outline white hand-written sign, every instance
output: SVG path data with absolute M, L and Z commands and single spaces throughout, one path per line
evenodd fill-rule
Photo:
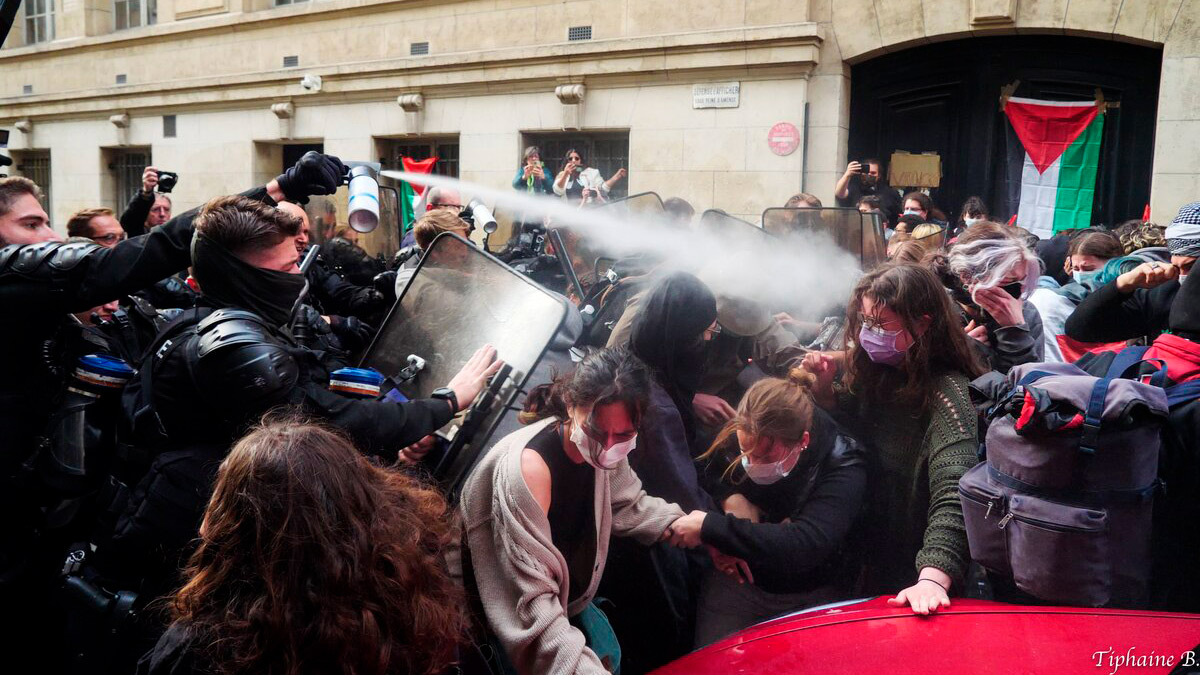
M 740 106 L 740 82 L 727 82 L 725 83 L 710 83 L 693 85 L 693 109 L 716 108 L 735 108 Z

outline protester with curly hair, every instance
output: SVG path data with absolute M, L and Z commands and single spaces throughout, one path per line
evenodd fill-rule
M 264 424 L 240 440 L 223 463 L 200 532 L 200 543 L 186 571 L 186 583 L 173 599 L 174 622 L 155 648 L 140 661 L 138 672 L 147 675 L 199 673 L 225 675 L 237 673 L 350 675 L 379 674 L 424 675 L 442 671 L 456 661 L 456 647 L 465 633 L 462 593 L 445 569 L 440 555 L 449 538 L 447 506 L 440 494 L 405 474 L 374 467 L 341 435 L 307 422 L 277 421 Z

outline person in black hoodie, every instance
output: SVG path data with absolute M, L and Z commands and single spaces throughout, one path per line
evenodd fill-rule
M 699 453 L 695 447 L 697 423 L 691 402 L 704 378 L 705 345 L 718 331 L 716 297 L 695 275 L 675 271 L 660 277 L 642 298 L 631 331 L 630 348 L 652 370 L 650 401 L 639 432 L 636 451 L 628 457 L 647 494 L 681 505 L 684 510 L 716 509 L 710 497 L 700 486 L 694 458 Z M 622 645 L 622 672 L 646 672 L 689 651 L 692 645 L 695 588 L 705 557 L 688 557 L 683 551 L 660 544 L 648 550 L 628 539 L 613 539 L 598 595 L 611 601 L 616 608 L 608 615 Z
M 1091 293 L 1066 321 L 1065 332 L 1071 338 L 1086 342 L 1110 342 L 1145 337 L 1152 340 L 1167 328 L 1173 300 L 1200 253 L 1200 202 L 1193 202 L 1184 206 L 1166 230 L 1166 237 L 1172 263 L 1147 262 Z
M 696 645 L 708 644 L 735 631 L 786 612 L 843 598 L 855 572 L 847 557 L 846 539 L 863 507 L 867 478 L 866 457 L 858 443 L 843 433 L 826 413 L 816 409 L 810 390 L 816 376 L 797 368 L 786 378 L 761 379 L 744 394 L 735 418 L 727 424 L 703 458 L 706 485 L 724 512 L 694 511 L 672 524 L 672 531 L 690 545 L 708 544 L 718 568 L 706 574 L 699 594 Z M 730 575 L 734 567 L 743 571 L 743 581 L 735 582 Z
M 640 303 L 640 312 L 633 325 L 630 343 L 632 351 L 651 369 L 653 376 L 651 403 L 639 442 L 643 450 L 631 464 L 641 478 L 648 493 L 679 505 L 686 510 L 705 508 L 712 502 L 699 485 L 693 459 L 701 448 L 695 448 L 697 424 L 692 402 L 703 380 L 706 342 L 719 332 L 715 295 L 695 276 L 684 272 L 676 272 L 661 278 Z

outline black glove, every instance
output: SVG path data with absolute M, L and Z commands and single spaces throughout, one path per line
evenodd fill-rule
M 379 296 L 378 301 L 380 305 L 394 303 L 395 299 L 395 287 L 397 272 L 394 270 L 389 270 L 376 275 L 373 279 L 373 289 Z
M 351 351 L 356 351 L 369 345 L 374 337 L 376 331 L 372 326 L 355 317 L 334 316 L 330 316 L 331 326 L 335 335 L 341 339 L 346 347 Z
M 292 167 L 276 178 L 280 188 L 288 201 L 306 205 L 308 196 L 333 194 L 344 183 L 344 179 L 349 170 L 336 156 L 320 154 L 315 151 L 309 151 Z

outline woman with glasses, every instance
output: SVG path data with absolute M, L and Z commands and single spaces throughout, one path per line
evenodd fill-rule
M 648 401 L 649 375 L 644 365 L 622 348 L 591 353 L 573 372 L 529 393 L 522 420 L 530 425 L 509 435 L 492 448 L 467 480 L 460 499 L 464 531 L 463 570 L 469 594 L 475 594 L 491 632 L 503 647 L 507 669 L 519 673 L 615 673 L 615 637 L 605 617 L 591 602 L 604 572 L 611 536 L 632 537 L 643 544 L 672 539 L 671 524 L 684 514 L 680 507 L 647 495 L 626 458 L 637 446 Z
M 741 400 L 734 418 L 724 427 L 702 459 L 706 485 L 722 509 L 716 512 L 693 511 L 671 527 L 688 545 L 709 545 L 717 568 L 706 573 L 700 588 L 695 645 L 705 645 L 752 624 L 791 611 L 848 597 L 855 572 L 844 543 L 861 510 L 867 483 L 866 457 L 858 443 L 842 433 L 828 415 L 814 406 L 810 388 L 817 380 L 811 373 L 796 367 L 784 378 L 766 378 L 752 385 Z
M 606 202 L 612 187 L 627 175 L 624 168 L 618 169 L 611 178 L 605 180 L 596 167 L 588 167 L 582 153 L 572 148 L 565 155 L 563 168 L 556 177 L 553 186 L 553 193 L 569 201 L 585 205 L 594 201 Z
M 873 474 L 862 538 L 865 546 L 864 593 L 899 593 L 890 602 L 896 606 L 910 605 L 915 613 L 926 614 L 950 605 L 949 594 L 961 591 L 970 557 L 957 486 L 960 477 L 976 463 L 977 416 L 968 394 L 968 381 L 984 372 L 944 289 L 931 271 L 918 265 L 892 263 L 872 270 L 859 281 L 849 303 L 844 351 L 832 353 L 807 354 L 801 366 L 818 377 L 813 389 L 816 403 L 833 412 L 849 433 L 864 444 L 873 459 Z

